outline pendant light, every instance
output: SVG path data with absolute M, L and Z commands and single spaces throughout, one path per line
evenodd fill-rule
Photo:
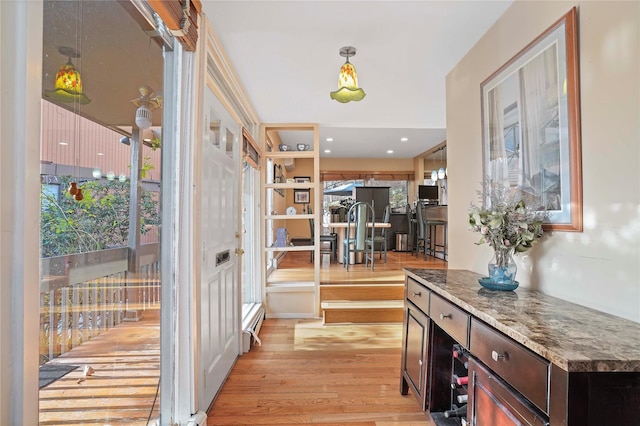
M 431 179 L 434 183 L 437 182 L 438 178 L 438 172 L 434 169 L 431 173 Z M 434 168 L 435 168 L 435 158 L 433 157 L 435 153 L 432 154 L 432 159 Z
M 349 57 L 356 55 L 356 48 L 351 46 L 341 47 L 339 52 L 340 56 L 346 57 L 346 61 L 340 70 L 338 82 L 338 90 L 330 93 L 330 97 L 338 102 L 345 103 L 352 101 L 361 101 L 366 95 L 362 88 L 358 88 L 357 74 L 354 66 L 349 61 Z
M 441 165 L 438 171 L 438 178 L 441 180 L 445 179 L 446 175 L 444 167 Z M 445 148 L 444 147 L 440 149 L 441 153 L 440 158 L 441 162 L 441 164 L 443 159 L 442 152 Z
M 45 98 L 60 102 L 69 103 L 73 103 L 77 102 L 83 105 L 87 104 L 92 101 L 84 94 L 80 72 L 77 71 L 71 60 L 73 58 L 80 58 L 80 53 L 71 47 L 61 46 L 58 49 L 59 53 L 67 57 L 68 59 L 67 63 L 61 66 L 56 74 L 54 90 L 45 91 Z

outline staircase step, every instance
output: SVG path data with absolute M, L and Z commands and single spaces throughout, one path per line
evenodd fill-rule
M 376 300 L 380 301 L 391 300 L 400 300 L 404 298 L 404 283 L 399 284 L 363 284 L 351 285 L 347 284 L 341 285 L 320 285 L 320 302 L 339 300 L 344 301 L 350 300 L 357 301 L 369 301 Z
M 379 323 L 402 322 L 403 316 L 404 300 L 337 300 L 335 301 L 326 301 L 321 303 L 321 307 L 323 312 L 323 324 L 350 323 Z

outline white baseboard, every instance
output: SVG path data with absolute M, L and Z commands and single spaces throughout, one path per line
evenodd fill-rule
M 258 336 L 265 316 L 265 307 L 261 304 L 256 304 L 249 313 L 243 320 L 242 329 L 242 353 L 248 352 L 253 344 L 257 343 L 261 346 L 261 342 Z
M 201 411 L 199 411 L 194 414 L 191 417 L 188 422 L 186 426 L 206 426 L 207 424 L 207 414 Z
M 265 316 L 269 319 L 304 319 L 317 318 L 314 314 L 310 313 L 270 313 Z

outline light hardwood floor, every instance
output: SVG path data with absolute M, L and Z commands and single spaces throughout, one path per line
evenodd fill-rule
M 419 404 L 412 394 L 404 396 L 400 394 L 400 379 L 402 323 L 381 324 L 322 325 L 322 319 L 266 319 L 260 333 L 263 346 L 254 346 L 250 352 L 240 356 L 208 413 L 208 425 L 290 424 L 391 426 L 434 426 L 428 416 L 420 410 Z M 447 268 L 447 262 L 431 257 L 415 257 L 410 253 L 389 251 L 386 263 L 376 259 L 374 272 L 361 264 L 351 265 L 349 272 L 339 263 L 330 261 L 325 255 L 321 265 L 321 285 L 341 284 L 404 283 L 403 267 L 415 267 L 441 269 Z M 270 283 L 295 280 L 313 280 L 313 271 L 308 252 L 288 252 L 279 265 L 279 269 L 268 278 Z
M 208 425 L 304 424 L 327 425 L 374 425 L 433 426 L 412 394 L 404 396 L 399 393 L 402 324 L 379 324 L 323 326 L 321 320 L 266 319 L 260 333 L 263 346 L 254 346 L 251 351 L 239 357 L 228 378 L 208 413 Z
M 411 394 L 404 396 L 400 394 L 400 379 L 402 323 L 381 324 L 323 325 L 321 319 L 266 319 L 260 333 L 263 346 L 254 346 L 250 352 L 240 356 L 208 413 L 208 425 L 305 424 L 325 425 L 410 426 L 434 426 L 429 416 L 422 412 L 416 398 Z M 360 264 L 351 266 L 348 272 L 341 263 L 329 262 L 325 256 L 321 268 L 321 285 L 341 284 L 404 283 L 403 267 L 447 269 L 447 262 L 431 257 L 425 259 L 402 252 L 387 252 L 387 262 L 377 261 L 373 271 Z M 282 260 L 277 271 L 268 278 L 270 283 L 293 280 L 312 280 L 313 272 L 308 252 L 289 252 Z
M 409 252 L 401 252 L 387 251 L 387 263 L 376 256 L 373 272 L 363 264 L 350 265 L 348 272 L 341 263 L 330 261 L 328 256 L 324 256 L 321 263 L 320 278 L 321 284 L 369 283 L 404 283 L 404 277 L 403 268 L 407 267 L 439 269 L 447 269 L 447 261 L 428 256 L 424 259 L 422 254 L 417 257 Z M 310 261 L 309 252 L 287 252 L 277 269 L 268 278 L 268 283 L 274 283 L 296 281 L 313 281 L 313 265 Z

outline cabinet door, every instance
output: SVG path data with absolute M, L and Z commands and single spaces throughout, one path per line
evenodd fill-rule
M 423 410 L 426 410 L 427 376 L 428 369 L 427 362 L 427 356 L 429 321 L 428 317 L 409 303 L 406 302 L 403 336 L 402 367 L 402 374 L 401 393 L 406 395 L 410 387 L 420 402 Z
M 537 410 L 521 396 L 509 388 L 500 378 L 480 364 L 475 358 L 469 358 L 469 378 L 468 397 L 470 424 L 476 426 L 543 426 L 550 425 L 545 415 Z

